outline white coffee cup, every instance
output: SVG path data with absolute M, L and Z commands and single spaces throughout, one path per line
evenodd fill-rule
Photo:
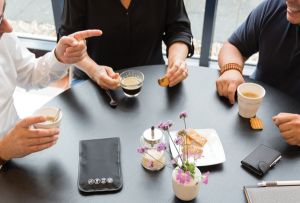
M 245 118 L 248 118 L 255 117 L 263 98 L 265 94 L 265 89 L 260 85 L 253 83 L 244 83 L 240 85 L 237 87 L 238 101 L 239 115 Z
M 40 123 L 38 123 L 34 124 L 34 127 L 37 128 L 47 129 L 54 128 L 59 128 L 62 118 L 62 112 L 59 108 L 55 107 L 42 107 L 33 113 L 33 115 L 38 116 L 45 116 L 47 117 L 47 121 Z

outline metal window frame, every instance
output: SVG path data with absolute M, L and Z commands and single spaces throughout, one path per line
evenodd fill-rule
M 199 65 L 202 66 L 209 67 L 210 55 L 211 47 L 213 39 L 216 14 L 217 10 L 218 0 L 206 0 L 204 18 L 202 33 L 201 50 L 200 54 Z
M 61 18 L 63 10 L 64 4 L 64 0 L 51 0 L 52 4 L 52 8 L 53 12 L 55 25 L 56 31 L 57 34 L 60 27 L 61 23 Z

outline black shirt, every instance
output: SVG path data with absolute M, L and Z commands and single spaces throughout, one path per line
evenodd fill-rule
M 300 101 L 300 58 L 299 25 L 294 25 L 288 22 L 286 15 L 286 8 L 285 0 L 268 0 L 263 2 L 255 9 L 251 12 L 247 19 L 233 34 L 229 39 L 230 43 L 237 47 L 244 57 L 248 57 L 257 52 L 259 52 L 259 58 L 256 71 L 253 76 L 255 79 L 260 80 L 273 86 L 287 93 Z
M 62 17 L 62 25 L 59 31 L 59 37 L 70 34 L 77 31 L 87 29 L 101 29 L 104 34 L 100 37 L 95 37 L 87 40 L 88 53 L 98 64 L 110 66 L 115 70 L 142 65 L 160 64 L 164 64 L 162 53 L 162 40 L 168 47 L 173 43 L 179 41 L 186 43 L 189 48 L 189 56 L 193 54 L 192 37 L 190 23 L 184 5 L 183 0 L 132 0 L 128 10 L 125 9 L 119 0 L 64 0 L 64 9 Z M 85 74 L 79 73 L 77 69 L 74 74 L 80 78 L 86 78 Z

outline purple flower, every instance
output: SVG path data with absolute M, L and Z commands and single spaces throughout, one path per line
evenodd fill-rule
M 175 144 L 178 145 L 182 145 L 183 143 L 183 141 L 182 136 L 181 138 L 180 136 L 175 139 Z
M 165 131 L 169 130 L 169 129 L 172 125 L 172 121 L 168 121 L 166 122 L 161 122 L 158 126 L 158 128 Z
M 168 125 L 169 129 L 173 124 L 171 120 L 170 121 L 169 119 L 166 123 L 166 125 Z
M 153 168 L 154 166 L 154 162 L 153 161 L 149 161 L 148 164 L 148 168 Z
M 157 150 L 158 152 L 165 151 L 167 148 L 165 143 L 159 143 L 157 147 Z
M 184 112 L 181 112 L 179 116 L 181 120 L 181 118 L 186 118 L 187 116 L 187 112 L 183 111 Z
M 187 117 L 187 113 L 185 112 L 181 112 L 179 116 L 181 120 L 182 119 L 183 119 L 185 128 L 186 130 L 186 123 L 185 118 Z
M 208 184 L 208 177 L 210 173 L 209 171 L 205 173 L 202 177 L 203 180 L 201 181 L 205 184 Z
M 157 125 L 158 128 L 163 130 L 164 123 L 162 121 L 161 123 L 159 123 L 158 127 Z
M 182 184 L 184 184 L 185 180 L 185 177 L 183 175 L 183 170 L 182 169 L 178 169 L 177 175 L 176 176 L 176 180 L 180 182 Z
M 142 154 L 146 152 L 148 149 L 145 145 L 144 147 L 139 147 L 137 150 L 137 152 Z
M 184 184 L 190 182 L 191 180 L 191 175 L 189 171 L 188 171 L 185 173 L 182 169 L 178 169 L 177 176 L 176 174 L 176 179 L 180 184 Z

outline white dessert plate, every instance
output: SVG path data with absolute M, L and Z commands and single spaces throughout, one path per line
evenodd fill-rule
M 226 161 L 224 150 L 216 130 L 212 129 L 194 129 L 196 132 L 202 135 L 207 139 L 207 143 L 204 145 L 203 150 L 202 156 L 201 158 L 196 160 L 196 166 L 205 166 L 214 165 L 222 163 Z M 169 137 L 169 140 L 170 148 L 173 158 L 178 157 L 178 153 L 174 145 L 170 139 Z M 173 131 L 169 133 L 171 134 L 173 140 L 175 140 L 177 135 L 177 131 Z M 177 149 L 179 149 L 178 145 L 176 145 Z M 193 160 L 193 157 L 189 159 Z M 179 161 L 181 165 L 180 158 L 179 160 Z

